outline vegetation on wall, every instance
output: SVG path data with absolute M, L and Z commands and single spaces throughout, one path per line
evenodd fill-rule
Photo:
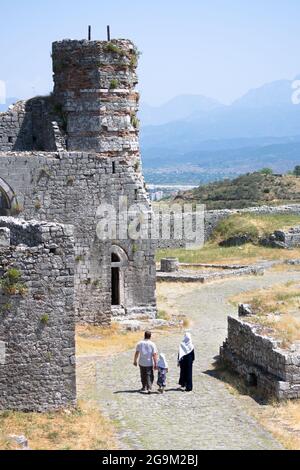
M 25 286 L 21 281 L 21 274 L 19 270 L 15 268 L 11 268 L 6 271 L 6 272 L 0 281 L 0 286 L 5 294 L 8 295 L 20 295 L 24 296 L 27 291 L 26 287 Z

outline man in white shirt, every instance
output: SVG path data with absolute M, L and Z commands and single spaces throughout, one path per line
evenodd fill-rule
M 134 358 L 134 366 L 138 366 L 138 357 L 141 377 L 142 387 L 141 392 L 148 392 L 150 395 L 154 379 L 154 375 L 153 368 L 157 369 L 158 352 L 155 344 L 151 340 L 151 331 L 146 331 L 144 335 L 144 340 L 139 342 L 136 347 L 136 350 Z

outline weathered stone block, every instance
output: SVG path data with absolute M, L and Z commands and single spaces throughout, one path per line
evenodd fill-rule
M 0 248 L 2 247 L 6 247 L 10 246 L 10 230 L 7 228 L 2 228 L 4 227 L 0 228 Z
M 279 342 L 261 332 L 262 328 L 260 325 L 246 322 L 232 317 L 228 317 L 228 337 L 220 349 L 220 361 L 239 373 L 250 385 L 255 386 L 260 390 L 263 395 L 270 397 L 274 397 L 279 400 L 296 398 L 300 398 L 300 381 L 299 348 L 292 346 L 295 351 L 280 349 Z M 270 335 L 273 333 L 270 329 Z

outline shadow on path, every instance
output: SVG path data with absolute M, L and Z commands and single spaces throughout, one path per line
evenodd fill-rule
M 220 367 L 221 368 L 212 369 L 204 371 L 203 370 L 203 374 L 215 379 L 230 386 L 240 395 L 249 396 L 256 402 L 260 405 L 264 405 L 268 404 L 268 399 L 264 398 L 259 391 L 257 387 L 248 385 L 243 378 L 236 373 Z

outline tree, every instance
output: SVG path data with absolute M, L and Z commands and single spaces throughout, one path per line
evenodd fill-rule
M 295 176 L 300 176 L 300 165 L 296 165 L 298 166 L 295 166 L 293 173 Z
M 270 168 L 264 168 L 260 170 L 259 173 L 266 175 L 269 175 L 273 174 L 273 170 Z

